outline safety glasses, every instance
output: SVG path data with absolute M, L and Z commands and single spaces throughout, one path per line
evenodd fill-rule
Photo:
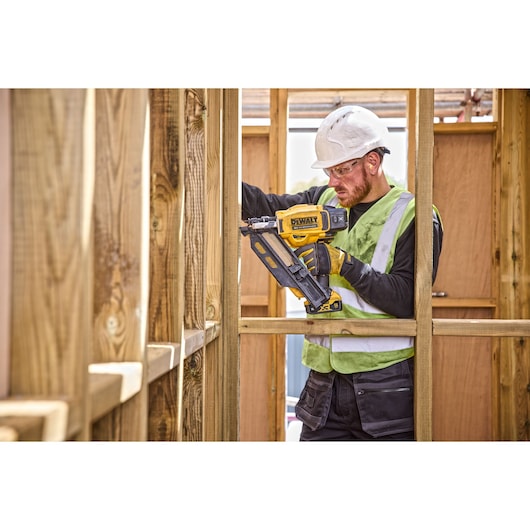
M 339 179 L 340 179 L 350 174 L 353 170 L 355 166 L 359 163 L 362 158 L 358 158 L 338 166 L 330 168 L 325 168 L 324 171 L 329 178 L 332 175 Z

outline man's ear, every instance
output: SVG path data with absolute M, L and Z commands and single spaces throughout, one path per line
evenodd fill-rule
M 379 167 L 381 163 L 381 159 L 380 157 L 376 152 L 372 151 L 366 155 L 367 159 L 368 167 L 371 171 L 372 170 Z

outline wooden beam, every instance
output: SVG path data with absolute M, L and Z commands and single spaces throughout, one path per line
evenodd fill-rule
M 175 346 L 166 348 L 159 358 L 148 346 L 149 415 L 148 420 L 148 439 L 154 441 L 176 441 L 181 434 L 182 382 L 183 371 L 173 368 L 184 365 L 185 352 L 188 342 L 183 336 L 185 303 L 185 262 L 183 258 L 185 246 L 184 214 L 185 210 L 185 154 L 186 150 L 185 131 L 185 89 L 152 89 L 150 94 L 151 158 L 151 236 L 150 265 L 149 341 L 157 344 L 168 343 Z
M 185 200 L 184 219 L 186 231 L 184 259 L 185 263 L 185 280 L 184 284 L 185 300 L 184 325 L 185 329 L 205 329 L 207 267 L 206 254 L 206 170 L 207 158 L 206 147 L 207 125 L 207 102 L 205 89 L 185 89 L 184 115 L 185 119 Z M 179 368 L 179 391 L 182 395 L 182 405 L 180 409 L 182 430 L 179 439 L 191 441 L 202 439 L 203 419 L 203 390 L 202 386 L 204 371 L 204 351 L 199 351 L 183 362 Z
M 12 234 L 13 226 L 11 218 L 12 211 L 11 206 L 12 199 L 11 150 L 11 130 L 10 89 L 0 89 L 0 291 L 2 295 L 0 299 L 0 400 L 9 394 L 9 376 L 10 334 L 11 288 Z
M 222 212 L 222 196 L 223 176 L 221 164 L 223 143 L 222 130 L 222 121 L 224 117 L 223 106 L 223 89 L 207 89 L 206 94 L 207 119 L 206 138 L 206 208 L 205 227 L 206 249 L 206 302 L 205 319 L 221 321 L 222 317 L 223 252 L 223 238 L 226 234 Z M 205 348 L 205 354 L 203 374 L 203 440 L 213 441 L 217 439 L 220 416 L 218 408 L 220 404 L 216 398 L 216 390 L 219 384 L 221 373 L 219 369 L 219 340 Z
M 96 94 L 96 179 L 94 209 L 95 248 L 94 343 L 93 363 L 135 362 L 143 366 L 141 390 L 113 412 L 93 425 L 93 440 L 121 440 L 142 441 L 147 439 L 147 372 L 145 363 L 147 340 L 149 217 L 149 132 L 147 128 L 148 91 L 143 89 L 97 89 Z
M 239 333 L 244 334 L 348 334 L 362 336 L 417 336 L 417 321 L 410 319 L 399 319 L 367 321 L 351 319 L 314 319 L 310 320 L 302 318 L 257 318 L 245 317 L 240 320 Z M 530 336 L 530 320 L 474 319 L 449 319 L 433 318 L 432 323 L 432 334 L 439 336 L 479 336 L 502 337 L 521 337 Z
M 183 106 L 183 91 L 171 89 L 152 89 L 149 94 L 150 98 L 150 168 L 151 177 L 150 260 L 149 330 L 148 340 L 154 342 L 171 342 L 180 343 L 184 308 L 184 262 L 183 258 L 184 170 Z
M 11 416 L 9 417 L 0 418 L 0 441 L 43 441 L 43 436 L 44 418 L 41 416 Z
M 286 170 L 288 119 L 288 89 L 270 89 L 270 125 L 269 148 L 270 185 L 272 193 L 286 193 Z M 271 441 L 285 439 L 285 412 L 286 408 L 285 399 L 285 366 L 286 362 L 285 353 L 285 336 L 281 334 L 271 337 L 272 360 L 269 386 L 271 394 L 269 413 L 270 424 L 269 429 L 269 437 Z M 286 306 L 285 289 L 281 289 L 274 277 L 270 274 L 269 281 L 270 303 L 269 308 L 269 317 L 285 316 Z
M 500 218 L 500 278 L 499 317 L 506 319 L 530 318 L 530 186 L 528 177 L 530 148 L 529 130 L 530 126 L 529 95 L 526 89 L 500 90 L 500 122 L 502 142 L 500 155 L 502 162 L 499 214 Z M 499 395 L 499 439 L 504 440 L 530 440 L 529 412 L 530 408 L 530 393 L 528 387 L 530 380 L 530 341 L 518 338 L 500 340 L 499 359 L 500 390 Z
M 206 108 L 205 89 L 185 89 L 185 118 L 186 122 L 185 139 L 186 150 L 185 157 L 185 205 L 184 220 L 186 229 L 185 250 L 185 300 L 186 310 L 184 316 L 184 325 L 186 329 L 203 329 L 205 318 L 205 289 L 206 281 L 205 242 L 205 227 L 204 223 L 206 202 L 205 168 L 206 164 L 205 141 Z
M 222 197 L 223 201 L 223 223 L 227 228 L 224 239 L 223 254 L 223 271 L 222 318 L 223 328 L 221 336 L 222 345 L 218 353 L 218 361 L 221 368 L 220 390 L 222 407 L 220 423 L 217 428 L 221 441 L 235 441 L 239 439 L 239 369 L 240 357 L 238 323 L 240 315 L 239 279 L 240 239 L 238 228 L 240 224 L 241 212 L 240 148 L 241 144 L 240 117 L 240 91 L 236 89 L 224 89 L 223 94 L 223 121 L 222 125 L 223 143 L 222 169 L 223 175 Z
M 257 318 L 248 317 L 240 319 L 239 332 L 243 334 L 309 334 L 322 335 L 347 333 L 345 334 L 372 336 L 416 336 L 416 324 L 415 320 L 395 319 L 379 319 L 375 320 L 347 319 L 316 319 L 272 317 L 268 318 Z
M 416 165 L 417 162 L 416 157 L 417 142 L 416 138 L 417 132 L 416 122 L 417 118 L 417 89 L 409 89 L 407 92 L 407 111 L 406 115 L 407 125 L 407 179 L 408 189 L 411 193 L 415 193 Z
M 91 299 L 92 285 L 90 244 L 94 156 L 93 151 L 93 112 L 89 100 L 90 91 L 76 90 L 12 90 L 13 216 L 13 264 L 11 330 L 11 370 L 10 391 L 12 395 L 38 397 L 61 396 L 78 407 L 87 403 L 88 375 L 88 359 L 92 344 Z M 88 438 L 88 420 L 83 410 L 79 435 L 82 440 Z
M 490 319 L 476 319 L 472 320 L 462 319 L 433 319 L 433 334 L 447 336 L 468 336 L 511 337 L 525 337 L 530 336 L 530 320 L 512 320 Z
M 416 105 L 417 116 L 416 123 L 416 165 L 415 184 L 416 206 L 416 261 L 415 284 L 415 313 L 417 324 L 417 333 L 415 343 L 415 426 L 416 441 L 432 441 L 432 299 L 432 261 L 433 251 L 432 204 L 433 148 L 434 91 L 430 89 L 420 89 L 417 94 Z

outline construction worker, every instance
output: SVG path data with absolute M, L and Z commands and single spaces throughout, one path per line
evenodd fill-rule
M 242 219 L 271 214 L 298 204 L 318 204 L 344 207 L 348 210 L 349 228 L 336 234 L 330 244 L 320 242 L 300 248 L 296 252 L 313 274 L 329 274 L 329 286 L 341 295 L 343 308 L 338 312 L 325 314 L 324 318 L 359 318 L 363 319 L 414 318 L 415 211 L 413 194 L 389 182 L 382 168 L 383 157 L 389 154 L 387 128 L 374 113 L 360 106 L 344 106 L 333 111 L 322 121 L 315 139 L 316 160 L 311 167 L 324 170 L 329 179 L 328 185 L 312 187 L 300 193 L 280 195 L 266 194 L 258 188 L 244 183 L 242 191 Z M 348 335 L 305 335 L 301 362 L 311 369 L 295 409 L 296 416 L 303 423 L 300 441 L 414 440 L 413 389 L 414 337 L 363 337 Z M 433 283 L 435 278 L 442 245 L 443 230 L 438 210 L 433 206 Z M 323 318 L 316 313 L 307 318 Z

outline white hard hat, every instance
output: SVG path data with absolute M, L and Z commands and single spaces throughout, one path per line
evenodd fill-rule
M 358 106 L 344 106 L 333 111 L 325 118 L 318 129 L 315 141 L 315 148 L 317 159 L 311 167 L 315 169 L 323 169 L 333 167 L 349 160 L 362 157 L 369 152 L 377 148 L 383 148 L 385 153 L 391 153 L 387 148 L 388 140 L 388 130 L 377 115 L 365 108 Z

